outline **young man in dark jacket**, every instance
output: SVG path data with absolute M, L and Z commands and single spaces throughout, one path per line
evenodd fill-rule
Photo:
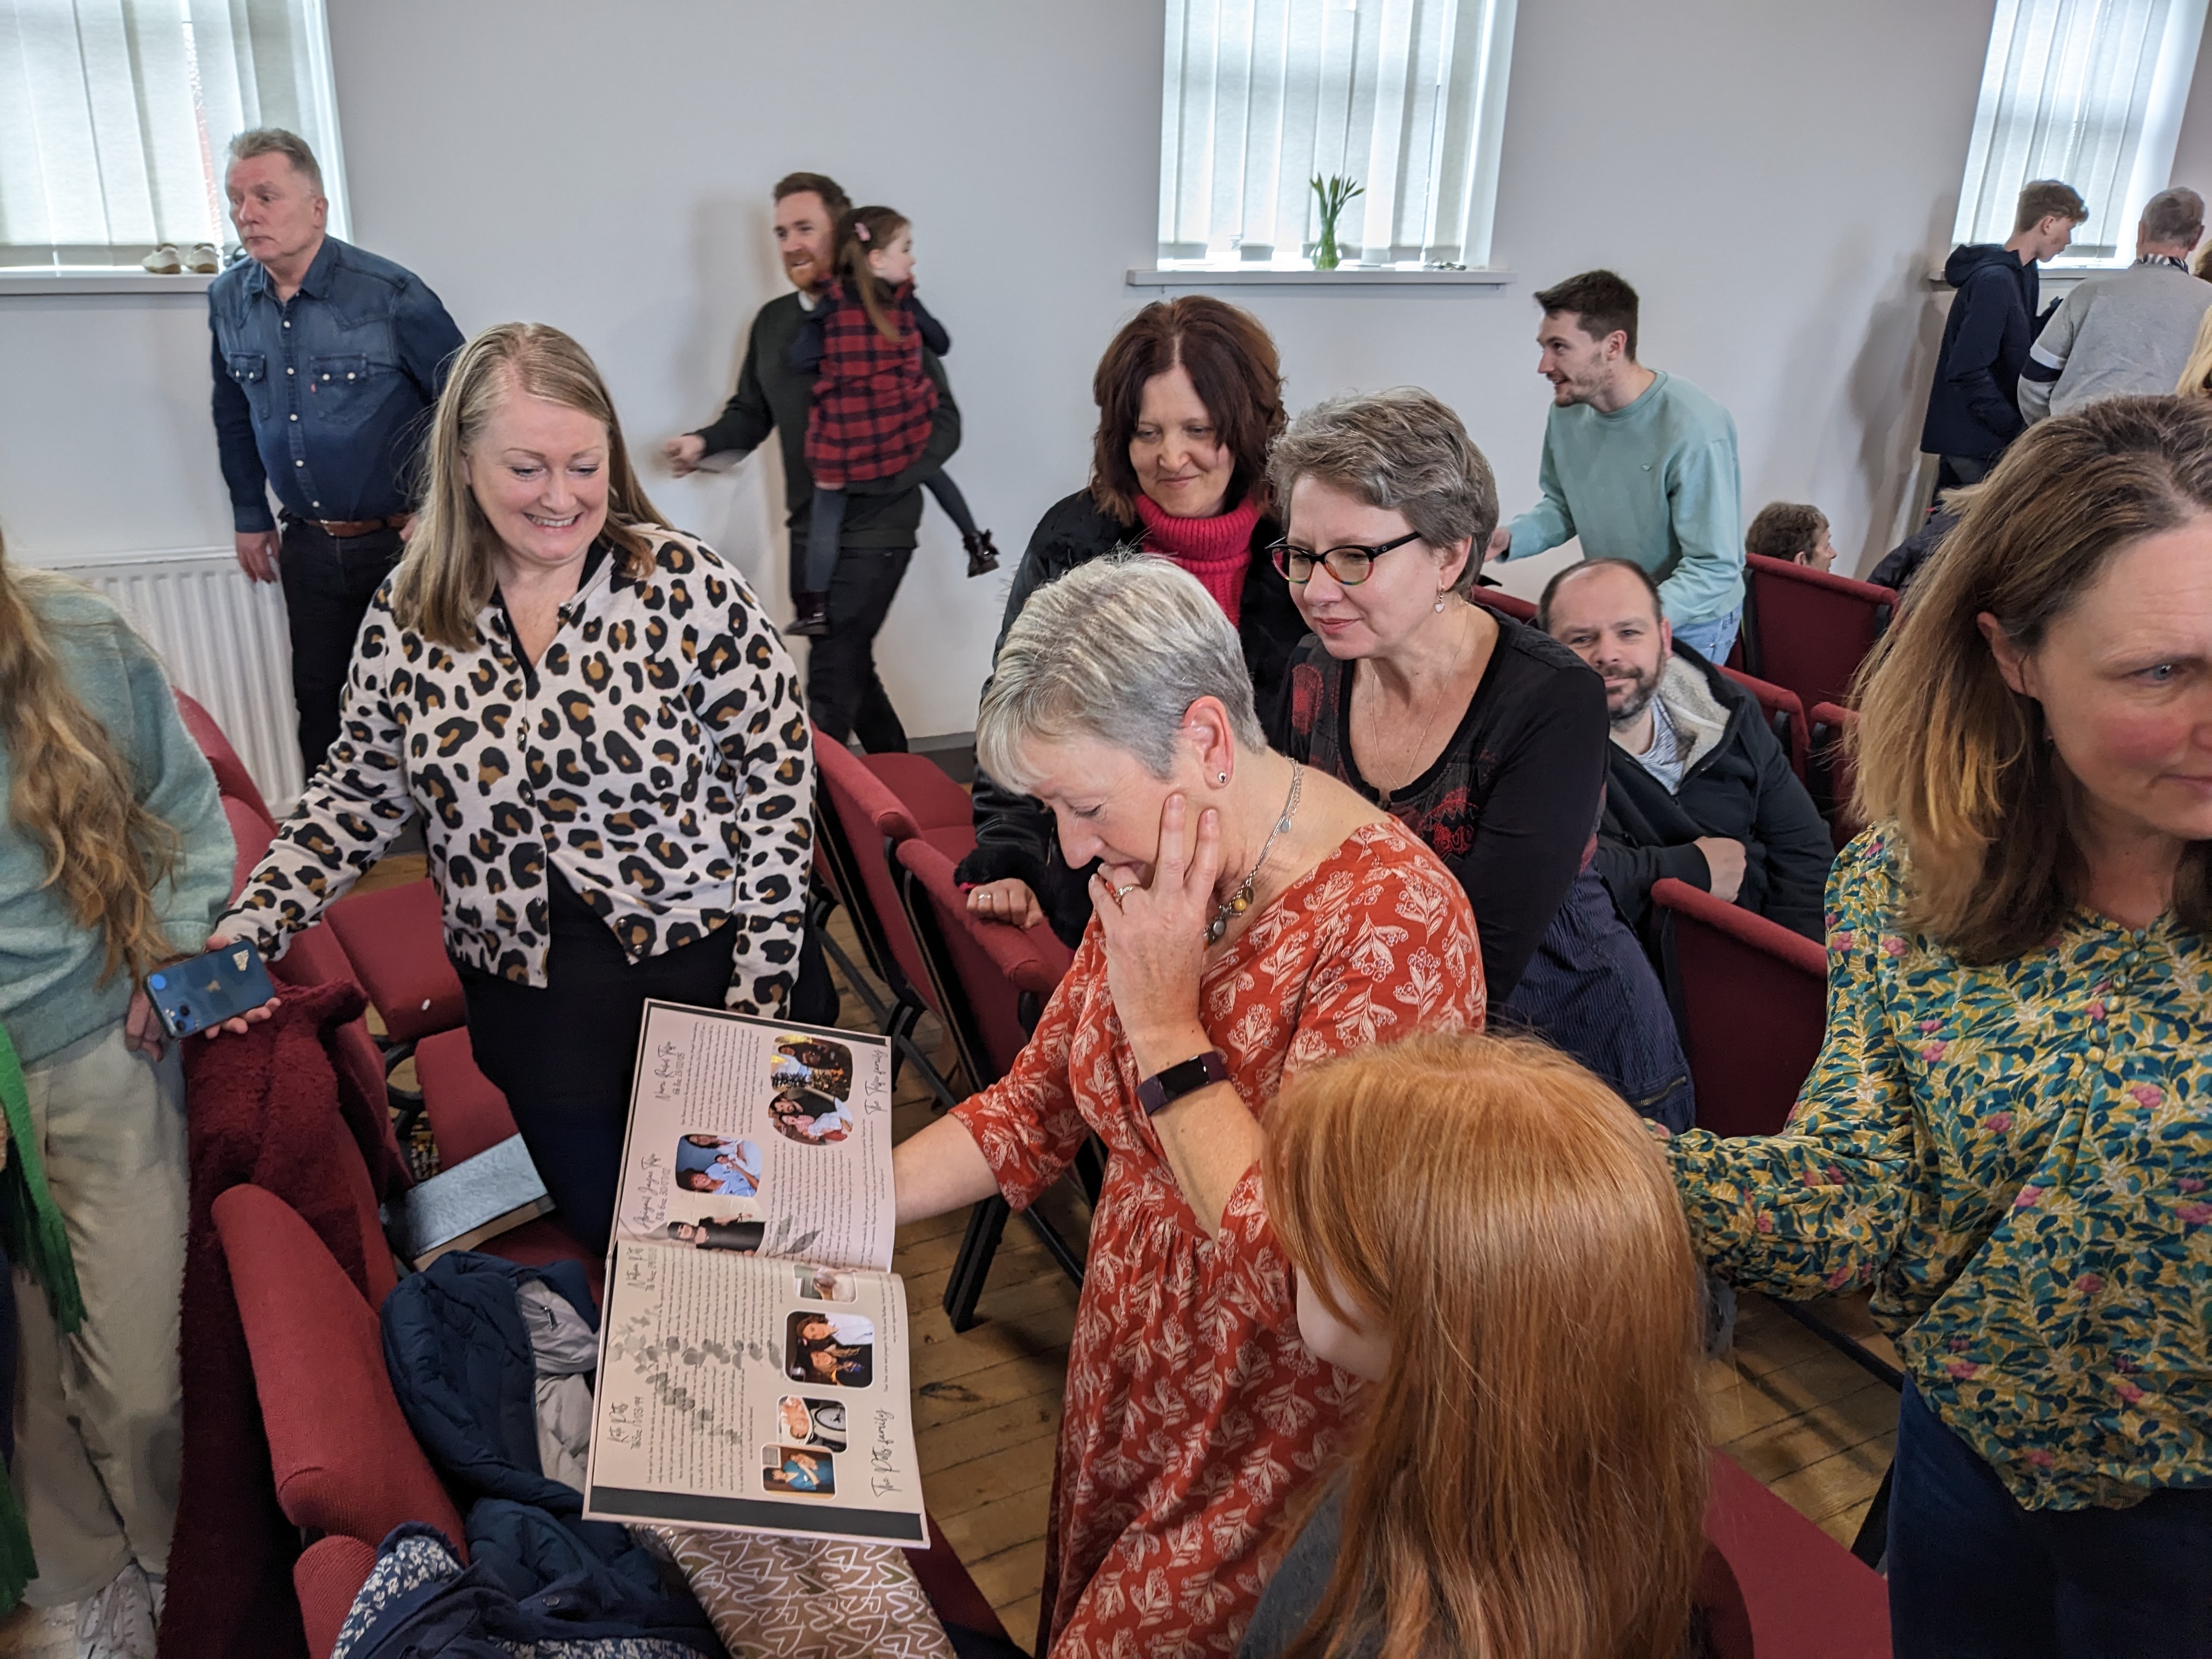
M 1552 580 L 1540 605 L 1539 623 L 1605 678 L 1613 742 L 1596 864 L 1624 916 L 1641 932 L 1649 920 L 1650 887 L 1661 878 L 1674 877 L 1814 939 L 1823 939 L 1823 895 L 1833 851 L 1829 831 L 1753 696 L 1690 649 L 1674 644 L 1650 574 L 1627 561 L 1600 560 L 1571 567 Z
M 2016 402 L 2017 386 L 2037 331 L 2039 279 L 2036 266 L 2063 252 L 2088 212 L 2076 191 L 2057 180 L 2034 180 L 2019 194 L 2014 234 L 2002 244 L 1965 244 L 1954 250 L 1945 267 L 1945 278 L 1957 291 L 1946 322 L 1920 447 L 1940 457 L 1939 483 L 1944 488 L 1978 483 L 2025 424 Z

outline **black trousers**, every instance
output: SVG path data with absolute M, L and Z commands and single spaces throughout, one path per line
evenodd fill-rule
M 287 517 L 283 528 L 278 567 L 287 611 L 299 742 L 307 775 L 312 778 L 339 732 L 342 698 L 357 634 L 369 601 L 402 554 L 402 542 L 396 528 L 348 538 L 334 538 L 315 524 Z
M 910 547 L 893 550 L 846 549 L 838 560 L 827 593 L 828 634 L 811 640 L 807 671 L 807 698 L 812 723 L 824 738 L 842 744 L 855 735 L 869 752 L 905 751 L 908 737 L 878 673 L 872 649 L 915 551 Z
M 721 1008 L 731 975 L 733 928 L 727 925 L 693 943 L 631 965 L 610 930 L 556 870 L 550 871 L 551 912 L 547 986 L 535 988 L 459 964 L 473 1053 L 479 1068 L 503 1092 L 563 1228 L 588 1248 L 603 1252 L 611 1232 L 643 1006 L 648 998 L 714 1008 Z

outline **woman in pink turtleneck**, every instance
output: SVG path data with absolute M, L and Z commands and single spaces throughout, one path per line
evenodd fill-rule
M 1289 658 L 1308 630 L 1268 555 L 1280 532 L 1266 501 L 1265 455 L 1285 422 L 1277 349 L 1264 327 L 1248 313 L 1209 296 L 1192 295 L 1148 305 L 1115 337 L 1093 379 L 1099 415 L 1090 484 L 1048 509 L 1030 541 L 1008 598 L 1000 639 L 1037 588 L 1084 562 L 1120 550 L 1141 549 L 1168 558 L 1199 579 L 1238 629 L 1263 717 L 1279 695 Z M 973 797 L 977 846 L 958 868 L 975 914 L 1028 927 L 1044 919 L 1073 946 L 1091 912 L 1085 878 L 1060 861 L 1050 813 L 1037 802 L 1000 787 L 978 772 Z

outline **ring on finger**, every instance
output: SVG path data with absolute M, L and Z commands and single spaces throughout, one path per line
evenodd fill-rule
M 1127 892 L 1134 890 L 1142 884 L 1132 883 L 1113 888 L 1112 896 L 1118 907 L 1121 906 Z

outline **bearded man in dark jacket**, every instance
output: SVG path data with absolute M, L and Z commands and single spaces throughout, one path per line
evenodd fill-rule
M 1630 561 L 1598 560 L 1571 567 L 1549 584 L 1540 608 L 1539 623 L 1605 678 L 1613 741 L 1596 865 L 1625 918 L 1651 942 L 1650 891 L 1655 881 L 1672 876 L 1816 940 L 1824 938 L 1823 900 L 1832 852 L 1830 833 L 1753 696 L 1671 635 L 1650 576 Z

